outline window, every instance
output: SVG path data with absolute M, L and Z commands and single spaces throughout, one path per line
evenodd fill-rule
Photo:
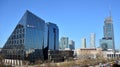
M 22 41 L 24 44 L 24 39 Z
M 24 34 L 22 34 L 22 38 L 24 38 Z
M 14 44 L 16 44 L 16 40 L 15 39 Z
M 22 29 L 20 29 L 20 33 L 22 33 Z
M 16 39 L 18 39 L 18 35 L 16 35 Z
M 22 42 L 22 40 L 20 40 L 20 45 Z
M 24 33 L 24 28 L 23 31 Z
M 19 34 L 19 38 L 21 38 L 21 35 L 23 34 Z
M 18 45 L 18 41 L 17 39 L 17 43 Z

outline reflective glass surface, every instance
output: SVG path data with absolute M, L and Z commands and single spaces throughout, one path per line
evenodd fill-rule
M 56 24 L 50 23 L 51 22 L 47 23 L 48 27 L 48 42 L 49 50 L 58 50 L 59 48 L 59 41 L 58 43 L 59 39 L 59 30 Z

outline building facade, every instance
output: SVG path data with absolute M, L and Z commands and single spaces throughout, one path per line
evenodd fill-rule
M 70 50 L 75 50 L 75 42 L 73 40 L 69 40 L 69 46 Z
M 68 37 L 63 37 L 60 39 L 60 43 L 59 48 L 61 50 L 65 50 L 65 48 L 69 48 L 68 43 Z
M 86 48 L 86 38 L 82 38 L 81 40 L 82 44 L 82 48 Z
M 29 11 L 27 10 L 17 25 L 12 33 L 3 47 L 2 52 L 5 56 L 6 59 L 16 59 L 25 60 L 29 60 L 33 62 L 36 60 L 43 60 L 47 59 L 48 55 L 48 54 L 44 53 L 46 52 L 48 53 L 48 49 L 54 48 L 53 49 L 53 50 L 58 49 L 58 42 L 59 36 L 58 38 L 59 34 L 58 34 L 59 32 L 58 27 L 54 24 L 52 25 L 46 24 L 44 20 L 35 15 Z M 53 35 L 53 37 L 48 37 L 51 35 Z M 54 40 L 50 42 L 49 41 L 49 40 Z M 57 27 L 53 29 L 54 26 Z M 49 31 L 53 31 L 53 32 L 49 32 Z M 55 29 L 55 33 L 54 30 Z M 50 44 L 51 43 L 53 44 Z M 52 47 L 49 47 L 50 46 Z
M 90 46 L 91 48 L 95 48 L 95 33 L 91 33 L 90 38 Z
M 47 23 L 48 27 L 48 42 L 49 50 L 59 50 L 59 30 L 57 25 L 53 23 L 49 22 Z M 51 38 L 52 38 L 52 39 L 51 40 Z
M 103 51 L 103 54 L 104 58 L 110 58 L 108 59 L 115 58 L 119 59 L 120 57 L 120 52 L 115 52 L 115 53 L 112 51 L 108 51 L 110 50 L 106 51 Z
M 70 50 L 56 50 L 52 51 L 54 50 L 49 50 L 48 53 L 48 59 L 49 61 L 58 62 L 62 61 L 63 63 L 63 61 L 67 60 L 70 61 L 68 60 L 73 59 L 74 55 L 74 51 Z
M 109 49 L 113 49 L 113 41 L 112 40 L 100 39 L 100 44 L 102 49 L 106 51 Z
M 101 47 L 103 50 L 112 49 L 114 52 L 115 50 L 114 37 L 113 23 L 111 15 L 110 17 L 108 17 L 105 19 L 103 28 L 104 32 L 104 36 L 101 40 L 100 38 L 100 43 Z
M 77 49 L 75 50 L 77 58 L 82 59 L 92 59 L 93 58 L 94 59 L 98 57 L 102 57 L 102 49 L 100 48 L 80 48 L 82 49 Z

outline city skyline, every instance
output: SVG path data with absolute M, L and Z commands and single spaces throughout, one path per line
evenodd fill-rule
M 96 47 L 99 47 L 99 38 L 100 40 L 103 36 L 103 28 L 105 17 L 109 16 L 109 5 L 111 5 L 111 12 L 113 20 L 114 29 L 115 41 L 115 47 L 118 49 L 120 49 L 120 29 L 119 30 L 120 22 L 120 11 L 119 6 L 120 6 L 119 2 L 120 2 L 119 0 L 114 1 L 110 0 L 96 0 L 98 1 L 92 0 L 93 1 L 85 0 L 80 0 L 73 1 L 75 0 L 68 1 L 70 0 L 63 1 L 65 0 L 57 1 L 54 0 L 50 1 L 45 0 L 43 1 L 28 1 L 30 2 L 24 1 L 17 1 L 13 0 L 11 1 L 7 1 L 1 0 L 0 5 L 1 9 L 0 14 L 1 21 L 0 30 L 1 30 L 0 35 L 2 35 L 0 41 L 0 47 L 4 47 L 3 46 L 14 29 L 17 24 L 17 23 L 22 16 L 25 11 L 28 10 L 29 10 L 34 13 L 38 16 L 48 21 L 50 21 L 57 24 L 59 28 L 60 32 L 58 33 L 60 33 L 59 37 L 61 38 L 63 35 L 67 36 L 71 39 L 75 41 L 75 47 L 77 48 L 81 48 L 81 39 L 82 37 L 86 37 L 87 41 L 86 42 L 87 44 L 85 45 L 90 45 L 89 42 L 90 42 L 89 38 L 89 34 L 93 32 L 96 34 Z M 86 46 L 89 47 L 91 46 Z

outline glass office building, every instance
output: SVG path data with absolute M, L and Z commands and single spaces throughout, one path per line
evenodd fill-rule
M 64 49 L 69 47 L 68 44 L 68 37 L 62 37 L 60 41 L 59 49 L 62 50 L 66 50 Z
M 104 39 L 100 39 L 101 48 L 106 51 L 107 50 L 109 49 L 113 49 L 113 41 L 109 39 L 109 40 Z
M 109 39 L 113 39 L 114 35 L 113 28 L 112 18 L 111 17 L 107 17 L 104 22 L 104 38 Z
M 48 27 L 48 44 L 49 50 L 58 50 L 59 48 L 58 43 L 59 45 L 59 30 L 57 25 L 53 23 L 49 22 L 47 23 Z M 51 40 L 51 38 L 52 38 L 52 39 Z
M 58 44 L 59 46 L 59 30 L 57 25 L 53 23 L 49 22 L 45 24 L 45 29 L 46 27 L 45 32 L 46 30 L 44 38 L 47 38 L 43 41 L 45 41 L 44 44 L 44 50 L 43 48 L 44 58 L 45 60 L 48 59 L 48 50 L 52 50 L 52 51 L 60 49 L 59 48 Z
M 113 24 L 112 17 L 110 17 L 112 16 L 108 17 L 105 19 L 103 28 L 104 30 L 104 36 L 100 41 L 101 48 L 104 50 L 111 49 L 114 51 L 115 50 L 114 43 L 114 37 Z
M 69 40 L 69 46 L 70 50 L 75 50 L 75 41 L 71 40 Z
M 46 51 L 48 51 L 49 48 L 50 48 L 49 46 L 51 46 L 51 48 L 54 48 L 57 49 L 58 47 L 57 46 L 58 46 L 58 41 L 57 41 L 59 38 L 58 36 L 60 35 L 58 33 L 59 33 L 58 27 L 54 28 L 53 30 L 49 29 L 51 27 L 52 28 L 55 25 L 56 26 L 55 24 L 54 25 L 49 25 L 45 23 L 45 21 L 44 20 L 38 17 L 29 11 L 27 10 L 8 39 L 4 46 L 3 46 L 3 49 L 2 52 L 5 55 L 5 58 L 7 58 L 7 59 L 22 59 L 22 60 L 30 60 L 30 61 L 34 61 L 40 59 L 40 60 L 43 60 L 46 59 L 48 54 L 45 53 Z M 54 42 L 55 43 L 54 46 L 53 46 L 53 44 L 49 44 L 49 46 L 48 45 L 49 42 L 48 42 L 49 40 L 54 40 L 52 42 Z M 54 35 L 49 35 L 49 34 L 53 34 L 54 33 Z M 48 36 L 53 36 L 48 38 Z M 49 32 L 49 31 L 53 31 L 53 32 Z M 57 48 L 53 47 L 56 46 Z M 54 32 L 54 29 L 55 29 L 55 32 Z M 58 32 L 57 35 L 56 32 Z M 56 36 L 54 37 L 54 36 Z M 56 37 L 56 39 L 55 38 Z M 49 33 L 48 33 L 49 32 Z M 51 41 L 50 41 L 51 42 Z M 55 41 L 55 42 L 54 41 Z

